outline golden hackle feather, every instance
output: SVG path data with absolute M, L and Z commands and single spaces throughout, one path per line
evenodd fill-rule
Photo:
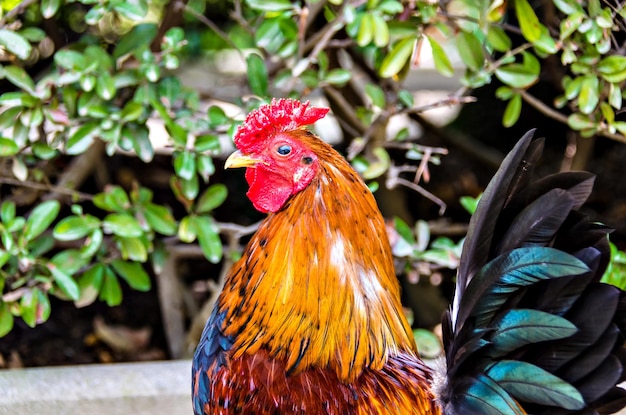
M 250 242 L 247 250 L 228 276 L 218 307 L 228 311 L 224 333 L 236 338 L 233 347 L 235 358 L 265 350 L 272 350 L 273 357 L 286 362 L 287 371 L 292 374 L 314 367 L 331 368 L 342 382 L 354 381 L 367 368 L 381 370 L 389 356 L 401 352 L 417 355 L 410 327 L 402 314 L 398 284 L 387 239 L 379 235 L 385 235 L 384 223 L 372 194 L 345 160 L 328 145 L 305 130 L 300 129 L 290 132 L 316 153 L 320 161 L 320 172 L 306 189 L 294 195 L 282 210 L 268 216 Z

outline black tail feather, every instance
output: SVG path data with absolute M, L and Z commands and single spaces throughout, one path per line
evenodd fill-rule
M 608 227 L 590 221 L 578 211 L 592 191 L 594 176 L 584 172 L 558 173 L 533 181 L 533 167 L 543 150 L 543 140 L 533 140 L 531 132 L 524 136 L 507 157 L 487 188 L 471 221 L 459 266 L 455 299 L 452 310 L 445 314 L 442 327 L 447 361 L 447 380 L 439 395 L 446 414 L 483 413 L 517 414 L 521 410 L 535 414 L 610 414 L 626 406 L 626 391 L 615 386 L 626 377 L 623 368 L 626 363 L 626 294 L 617 288 L 599 282 L 609 262 Z

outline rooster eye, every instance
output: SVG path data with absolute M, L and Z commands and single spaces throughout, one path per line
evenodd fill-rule
M 286 155 L 290 154 L 292 150 L 291 146 L 287 145 L 281 145 L 276 150 L 278 154 L 282 155 Z

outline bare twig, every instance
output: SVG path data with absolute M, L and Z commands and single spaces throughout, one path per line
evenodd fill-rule
M 407 172 L 402 166 L 391 165 L 388 170 L 387 174 L 386 187 L 389 189 L 393 189 L 400 185 L 411 189 L 419 193 L 439 206 L 439 213 L 441 216 L 445 212 L 446 204 L 440 199 L 416 183 L 403 178 L 399 176 L 401 172 Z
M 337 18 L 330 22 L 303 46 L 305 53 L 312 44 L 314 46 L 310 54 L 300 62 L 297 63 L 293 70 L 293 76 L 297 77 L 308 68 L 311 62 L 315 61 L 320 52 L 324 50 L 335 34 L 344 27 L 344 18 L 342 13 Z
M 399 112 L 400 113 L 408 114 L 413 113 L 419 113 L 423 112 L 437 108 L 450 106 L 469 103 L 475 102 L 478 100 L 472 96 L 458 96 L 454 94 L 445 99 L 439 100 L 439 101 L 417 107 L 407 108 Z
M 48 192 L 52 194 L 57 194 L 66 195 L 82 200 L 93 200 L 93 195 L 77 191 L 69 188 L 58 186 L 49 185 L 42 183 L 30 181 L 29 180 L 21 181 L 17 179 L 9 177 L 0 177 L 0 183 L 16 186 L 24 187 Z
M 194 9 L 183 3 L 182 6 L 184 11 L 194 16 L 195 18 L 213 31 L 233 49 L 238 52 L 241 58 L 245 61 L 245 57 L 240 48 L 232 41 L 231 37 L 224 32 L 212 21 L 202 14 L 199 13 Z
M 384 144 L 384 147 L 405 150 L 414 150 L 422 152 L 428 151 L 433 154 L 448 155 L 448 149 L 441 147 L 436 147 L 421 145 L 415 143 L 409 142 L 402 142 L 392 141 Z
M 225 235 L 230 238 L 231 236 L 238 239 L 256 232 L 256 231 L 261 223 L 260 221 L 253 224 L 246 226 L 244 226 L 232 223 L 226 223 L 218 222 L 216 223 L 221 233 Z

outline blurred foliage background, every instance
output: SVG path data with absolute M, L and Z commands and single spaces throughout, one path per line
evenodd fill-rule
M 556 129 L 563 141 L 554 154 L 561 169 L 590 167 L 595 140 L 623 155 L 626 130 L 623 101 L 626 96 L 626 7 L 618 0 L 460 0 L 445 1 L 333 0 L 304 1 L 266 0 L 0 0 L 0 338 L 17 327 L 43 325 L 55 311 L 53 305 L 71 301 L 80 309 L 96 302 L 118 307 L 124 301 L 123 294 L 156 290 L 169 357 L 182 357 L 192 351 L 225 274 L 260 218 L 243 197 L 245 186 L 239 174 L 222 175 L 222 158 L 232 150 L 232 134 L 248 112 L 274 97 L 292 97 L 332 107 L 334 126 L 323 125 L 322 138 L 331 140 L 368 182 L 389 221 L 389 232 L 410 315 L 418 326 L 433 327 L 447 301 L 468 215 L 451 206 L 450 188 L 465 180 L 460 206 L 471 212 L 484 181 L 523 130 L 535 127 Z M 425 66 L 427 59 L 439 75 L 459 79 L 458 89 L 433 102 L 417 102 L 408 79 Z M 474 180 L 447 155 L 446 147 L 458 148 L 486 172 Z M 606 279 L 626 287 L 626 255 L 615 247 L 614 260 Z M 426 117 L 429 110 L 462 106 L 460 118 L 445 127 Z M 109 340 L 120 333 L 99 330 Z

